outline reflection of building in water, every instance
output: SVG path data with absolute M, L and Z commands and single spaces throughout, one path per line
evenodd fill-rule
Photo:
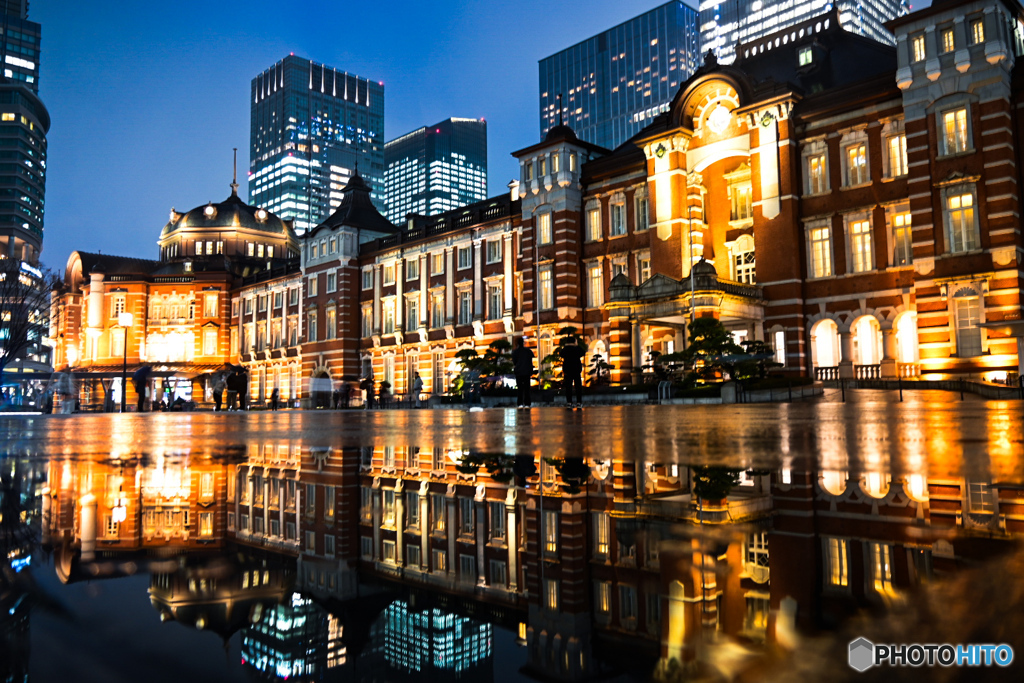
M 490 625 L 432 607 L 420 612 L 413 610 L 407 602 L 399 600 L 391 604 L 384 612 L 378 625 L 378 634 L 383 637 L 383 650 L 386 661 L 394 668 L 402 672 L 428 675 L 434 672 L 456 673 L 465 676 L 489 673 L 482 668 L 491 663 L 492 649 L 492 629 Z
M 243 663 L 268 679 L 320 680 L 326 669 L 344 665 L 347 651 L 341 641 L 341 625 L 322 608 L 297 593 L 293 593 L 289 601 L 279 604 L 261 606 L 254 611 L 251 624 L 243 634 L 241 647 Z
M 28 591 L 33 584 L 30 577 L 31 555 L 35 542 L 37 466 L 34 462 L 26 460 L 2 460 L 3 470 L 0 474 L 0 682 L 7 683 L 28 681 L 30 653 L 30 606 L 33 600 Z

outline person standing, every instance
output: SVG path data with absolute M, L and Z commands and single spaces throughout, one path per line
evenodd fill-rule
M 226 387 L 226 383 L 223 375 L 218 375 L 213 387 L 213 397 L 215 405 L 215 411 L 219 413 L 222 409 L 223 395 Z
M 583 365 L 582 360 L 585 354 L 584 348 L 579 345 L 575 336 L 569 336 L 565 344 L 560 347 L 559 354 L 563 360 L 562 367 L 563 380 L 566 402 L 569 407 L 582 408 L 582 377 Z M 572 392 L 574 386 L 576 390 L 576 402 L 572 402 Z
M 525 346 L 525 337 L 517 337 L 516 342 L 516 347 L 511 354 L 517 386 L 517 408 L 531 408 L 531 385 L 534 368 L 535 353 L 529 348 Z
M 423 389 L 423 382 L 420 374 L 416 371 L 414 382 L 413 381 L 412 393 L 413 407 L 416 408 L 420 407 L 420 395 Z
M 270 400 L 271 410 L 276 411 L 279 407 L 279 390 L 276 386 L 271 393 Z

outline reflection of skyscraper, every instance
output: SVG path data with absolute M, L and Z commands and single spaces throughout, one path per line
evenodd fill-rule
M 429 676 L 438 672 L 463 676 L 479 676 L 489 679 L 492 654 L 492 628 L 490 624 L 483 623 L 434 608 L 429 608 L 421 612 L 411 610 L 409 604 L 399 600 L 391 604 L 384 612 L 378 625 L 383 628 L 383 652 L 385 660 L 394 668 L 406 674 Z
M 291 55 L 256 76 L 251 85 L 250 174 L 249 190 L 251 202 L 285 218 L 294 218 L 296 228 L 300 233 L 326 219 L 340 203 L 343 189 L 358 165 L 360 175 L 369 183 L 376 207 L 383 209 L 384 143 L 384 89 L 382 84 Z
M 340 643 L 341 630 L 336 621 L 311 600 L 305 598 L 294 592 L 289 603 L 263 606 L 254 613 L 253 623 L 243 634 L 241 647 L 243 663 L 260 673 L 262 678 L 273 679 L 320 680 L 325 670 L 345 663 L 344 646 Z

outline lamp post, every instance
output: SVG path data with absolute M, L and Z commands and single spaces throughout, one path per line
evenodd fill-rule
M 133 324 L 133 314 L 129 312 L 122 312 L 118 314 L 118 325 L 124 329 L 123 346 L 123 359 L 121 397 L 121 411 L 123 414 L 126 410 L 127 376 L 127 338 L 128 330 Z

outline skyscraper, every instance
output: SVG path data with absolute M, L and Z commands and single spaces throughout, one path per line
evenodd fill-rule
M 616 147 L 648 125 L 653 117 L 667 108 L 679 87 L 699 65 L 699 35 L 696 10 L 679 1 L 669 2 L 539 61 L 540 122 L 541 138 L 561 121 L 572 127 L 580 139 L 607 148 Z
M 895 46 L 895 40 L 884 26 L 885 22 L 909 12 L 909 0 L 839 0 L 838 4 L 827 0 L 701 0 L 699 5 L 701 50 L 712 50 L 721 63 L 733 63 L 736 45 L 748 42 L 802 22 L 831 9 L 834 4 L 838 6 L 841 25 L 847 30 Z
M 38 93 L 40 34 L 40 25 L 28 20 L 28 0 L 0 0 L 0 7 L 3 11 L 3 34 L 0 38 L 0 60 L 3 64 L 4 78 L 26 83 L 33 92 Z
M 343 189 L 356 168 L 370 186 L 375 205 L 383 211 L 384 139 L 384 85 L 291 54 L 254 78 L 251 85 L 250 173 L 249 180 L 250 202 L 286 218 L 293 218 L 300 234 L 328 217 L 340 202 Z
M 409 213 L 431 216 L 487 198 L 487 153 L 486 122 L 482 119 L 449 118 L 432 126 L 420 128 L 386 143 L 385 148 L 385 197 L 387 218 L 393 223 L 400 224 Z

